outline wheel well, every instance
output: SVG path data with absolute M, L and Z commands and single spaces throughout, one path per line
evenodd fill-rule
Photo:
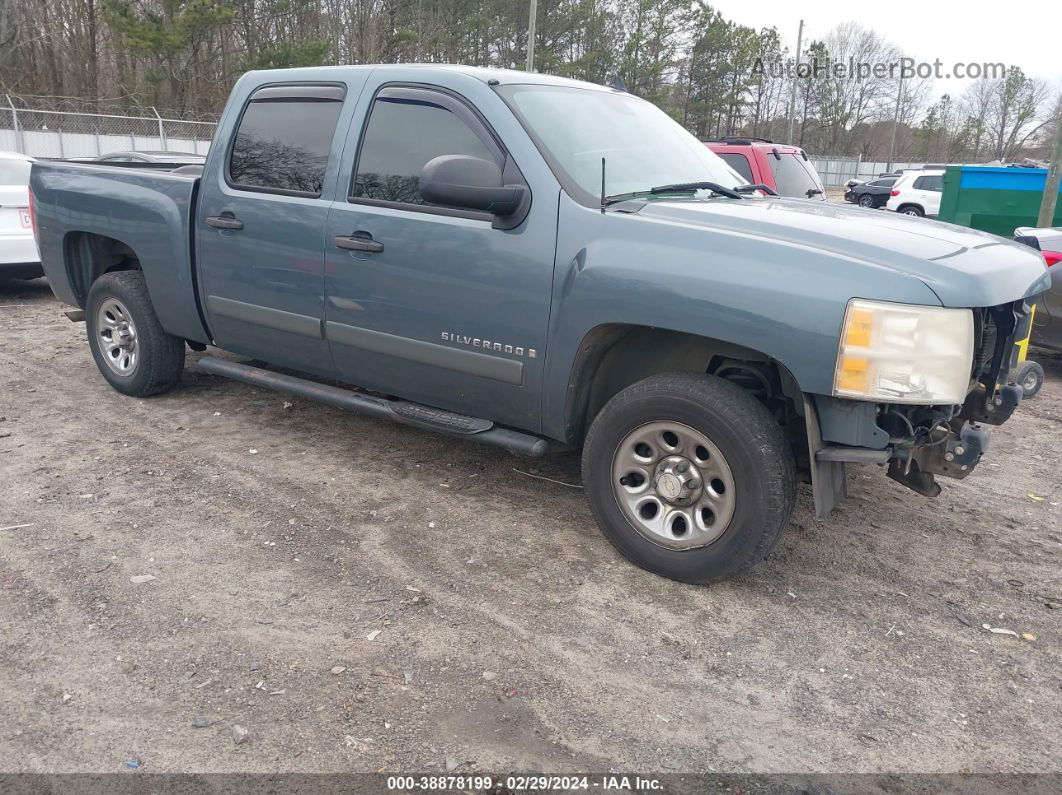
M 783 426 L 789 426 L 803 411 L 802 393 L 795 379 L 787 368 L 767 355 L 753 349 L 728 342 L 687 333 L 640 326 L 611 324 L 595 328 L 584 338 L 569 381 L 566 430 L 568 439 L 580 443 L 591 421 L 610 398 L 629 385 L 655 374 L 680 371 L 707 373 L 725 378 L 744 388 L 768 406 Z
M 906 202 L 899 205 L 896 211 L 901 212 L 906 208 L 911 207 L 915 207 L 924 213 L 924 209 L 921 205 L 916 202 Z
M 78 301 L 78 306 L 84 307 L 90 287 L 95 280 L 105 273 L 120 270 L 141 270 L 140 261 L 133 249 L 122 241 L 100 234 L 85 232 L 68 233 L 64 241 L 64 260 L 70 285 Z

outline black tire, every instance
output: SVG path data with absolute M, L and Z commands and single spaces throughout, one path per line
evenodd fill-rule
M 904 205 L 898 209 L 898 213 L 911 216 L 924 217 L 924 212 L 922 208 L 916 205 Z
M 103 274 L 91 286 L 86 304 L 86 326 L 91 352 L 101 373 L 114 389 L 126 395 L 144 397 L 166 391 L 180 379 L 183 370 L 185 354 L 184 341 L 164 331 L 153 308 L 142 271 L 119 271 Z M 109 300 L 116 300 L 124 306 L 135 329 L 136 361 L 127 373 L 117 373 L 106 360 L 105 344 L 98 332 L 98 323 L 101 305 Z
M 1038 362 L 1027 360 L 1018 365 L 1014 372 L 1013 379 L 1023 389 L 1023 399 L 1029 399 L 1037 395 L 1043 386 L 1045 375 L 1042 367 Z
M 719 378 L 692 373 L 674 373 L 650 377 L 629 387 L 614 396 L 596 416 L 585 441 L 582 458 L 583 480 L 595 518 L 607 539 L 634 564 L 662 576 L 689 583 L 706 584 L 737 575 L 768 556 L 788 522 L 794 504 L 796 482 L 794 457 L 780 426 L 762 404 L 738 386 Z M 681 423 L 706 437 L 720 450 L 732 473 L 735 485 L 733 515 L 722 534 L 706 546 L 679 550 L 666 547 L 644 536 L 625 515 L 613 486 L 613 461 L 627 435 L 644 425 L 659 421 Z
M 861 207 L 870 209 L 875 207 L 875 202 L 874 197 L 869 194 L 864 194 L 859 197 L 858 204 Z

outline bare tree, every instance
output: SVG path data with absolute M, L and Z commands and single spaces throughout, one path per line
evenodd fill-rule
M 219 113 L 234 80 L 245 70 L 324 64 L 428 61 L 519 68 L 527 53 L 527 3 L 521 0 L 0 0 L 0 89 L 66 107 L 87 101 L 109 109 L 151 106 L 190 116 Z M 734 134 L 783 138 L 790 112 L 795 110 L 798 142 L 812 153 L 886 157 L 899 95 L 896 155 L 1012 159 L 1037 150 L 1050 119 L 1047 87 L 1012 68 L 1003 79 L 976 81 L 947 109 L 929 102 L 934 86 L 926 79 L 905 79 L 901 88 L 897 73 L 842 75 L 824 72 L 799 79 L 796 109 L 789 108 L 790 76 L 779 67 L 792 60 L 776 29 L 755 30 L 729 20 L 700 0 L 538 0 L 536 47 L 538 70 L 602 83 L 620 74 L 630 91 L 654 101 L 701 138 Z M 904 53 L 875 32 L 846 22 L 807 46 L 801 60 L 815 59 L 822 68 L 832 63 L 895 64 Z

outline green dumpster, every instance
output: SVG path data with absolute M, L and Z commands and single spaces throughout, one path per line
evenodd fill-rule
M 1010 238 L 1017 226 L 1036 226 L 1047 175 L 1047 169 L 970 166 L 951 166 L 945 170 L 943 191 L 938 219 L 986 231 Z M 1062 226 L 1062 199 L 1057 203 L 1052 226 Z

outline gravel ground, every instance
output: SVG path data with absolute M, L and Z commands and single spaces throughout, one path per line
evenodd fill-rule
M 809 488 L 802 487 L 791 526 L 771 559 L 743 578 L 713 587 L 685 586 L 647 574 L 626 563 L 597 532 L 579 487 L 577 459 L 570 455 L 537 462 L 208 376 L 190 358 L 183 383 L 169 394 L 140 401 L 113 393 L 91 363 L 83 325 L 68 322 L 43 281 L 0 291 L 0 715 L 0 770 L 42 772 L 114 772 L 139 759 L 145 772 L 176 771 L 574 770 L 855 772 L 1060 771 L 1062 608 L 1062 533 L 1062 358 L 1038 354 L 1049 375 L 1044 391 L 995 433 L 986 461 L 965 482 L 948 481 L 935 501 L 908 492 L 871 467 L 850 470 L 850 498 L 827 522 L 814 519 Z M 247 728 L 246 742 L 234 743 L 233 725 Z M 1020 637 L 987 632 L 983 624 L 1015 631 Z

